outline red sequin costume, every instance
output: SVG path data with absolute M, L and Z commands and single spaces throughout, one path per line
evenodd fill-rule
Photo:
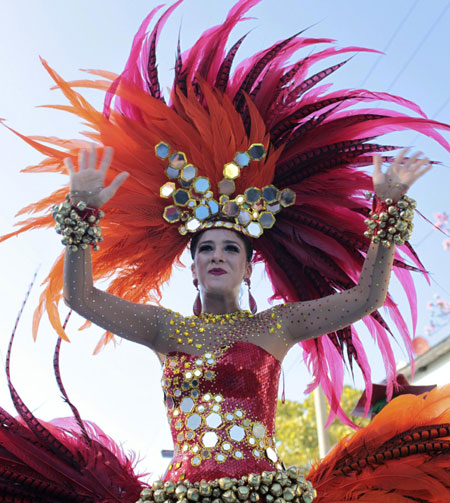
M 262 348 L 252 343 L 240 341 L 229 346 L 198 356 L 179 352 L 169 354 L 164 366 L 162 383 L 170 426 L 175 448 L 174 456 L 163 479 L 176 481 L 186 479 L 192 482 L 232 476 L 238 478 L 249 473 L 259 473 L 282 468 L 275 449 L 274 433 L 277 393 L 281 367 L 280 362 Z

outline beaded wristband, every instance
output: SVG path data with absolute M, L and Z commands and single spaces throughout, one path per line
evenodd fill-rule
M 414 210 L 416 207 L 416 201 L 405 195 L 394 205 L 393 199 L 388 198 L 384 201 L 375 198 L 374 203 L 374 207 L 369 216 L 365 221 L 368 229 L 364 234 L 366 238 L 371 238 L 372 242 L 379 243 L 384 247 L 389 248 L 393 243 L 397 245 L 403 245 L 412 235 Z
M 90 207 L 82 200 L 75 205 L 70 202 L 70 197 L 67 193 L 65 202 L 52 207 L 52 216 L 56 223 L 55 229 L 57 233 L 63 236 L 61 243 L 64 245 L 68 245 L 70 250 L 74 252 L 80 249 L 87 249 L 90 244 L 95 252 L 99 249 L 98 243 L 103 241 L 102 231 L 98 224 L 104 216 L 104 212 L 98 208 Z

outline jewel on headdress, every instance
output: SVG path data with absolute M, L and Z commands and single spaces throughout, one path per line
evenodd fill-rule
M 235 184 L 233 180 L 227 179 L 223 179 L 218 183 L 218 187 L 219 191 L 221 194 L 230 195 L 235 191 Z
M 176 187 L 174 182 L 166 182 L 160 189 L 160 196 L 164 198 L 168 198 L 172 195 L 175 190 L 175 186 Z
M 207 192 L 210 188 L 210 182 L 208 178 L 204 177 L 197 177 L 194 181 L 192 185 L 195 192 L 199 194 L 203 194 Z
M 192 181 L 197 175 L 197 168 L 192 165 L 193 164 L 187 164 L 181 171 L 181 176 L 180 174 L 181 180 L 182 180 L 186 182 L 192 182 Z
M 160 189 L 160 196 L 167 198 L 172 196 L 175 205 L 167 206 L 164 210 L 163 218 L 170 223 L 183 222 L 178 229 L 181 234 L 193 233 L 203 229 L 218 227 L 232 229 L 254 238 L 260 237 L 265 229 L 271 229 L 275 223 L 274 214 L 279 212 L 281 208 L 295 204 L 295 193 L 287 187 L 281 191 L 273 185 L 268 185 L 262 188 L 254 187 L 248 187 L 244 192 L 232 198 L 232 194 L 236 191 L 235 179 L 239 177 L 241 169 L 247 167 L 251 161 L 260 161 L 265 157 L 266 151 L 263 144 L 259 143 L 252 144 L 247 152 L 238 152 L 235 156 L 233 161 L 224 165 L 223 172 L 224 178 L 218 183 L 219 201 L 215 200 L 210 180 L 206 177 L 198 175 L 198 168 L 188 163 L 184 152 L 176 152 L 170 155 L 170 148 L 168 144 L 161 142 L 155 147 L 157 157 L 164 159 L 169 158 L 169 166 L 166 167 L 165 172 L 169 178 L 178 180 L 181 187 L 177 188 L 175 182 L 166 182 Z M 179 207 L 185 207 L 184 211 Z
M 168 157 L 170 150 L 170 148 L 168 144 L 164 142 L 160 142 L 155 146 L 155 150 L 156 156 L 162 159 L 164 159 Z
M 252 160 L 260 161 L 261 160 L 266 156 L 266 151 L 263 144 L 259 143 L 256 143 L 251 145 L 248 151 L 248 153 Z
M 250 155 L 246 152 L 239 152 L 234 156 L 234 161 L 238 166 L 242 168 L 248 166 L 251 160 Z
M 233 180 L 240 176 L 240 168 L 237 164 L 233 163 L 228 163 L 224 165 L 223 174 L 226 179 L 228 179 Z
M 188 191 L 184 189 L 177 189 L 173 195 L 173 199 L 176 205 L 181 206 L 185 206 L 188 202 L 190 198 L 189 191 Z

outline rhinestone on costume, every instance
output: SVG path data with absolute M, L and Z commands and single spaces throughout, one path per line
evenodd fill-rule
M 266 434 L 266 430 L 265 426 L 261 423 L 255 423 L 253 426 L 252 430 L 252 434 L 253 434 L 255 438 L 259 439 L 263 438 Z
M 219 204 L 213 199 L 212 199 L 208 201 L 208 203 L 209 209 L 212 215 L 217 214 L 219 211 Z
M 252 160 L 260 161 L 261 160 L 266 156 L 266 151 L 263 144 L 259 143 L 254 143 L 256 144 L 252 144 L 248 150 L 248 153 Z
M 237 152 L 234 158 L 234 162 L 241 168 L 246 167 L 248 166 L 251 160 L 250 155 L 246 152 Z
M 164 142 L 160 142 L 155 146 L 155 150 L 156 156 L 162 159 L 163 159 L 167 158 L 169 154 L 170 148 L 168 144 Z
M 240 167 L 236 164 L 232 162 L 225 164 L 225 165 L 223 169 L 223 174 L 226 179 L 234 180 L 235 179 L 240 176 Z
M 241 210 L 239 214 L 238 219 L 239 223 L 245 226 L 245 225 L 249 224 L 252 219 L 252 217 L 251 213 L 247 210 Z
M 164 210 L 163 217 L 166 221 L 170 223 L 177 222 L 179 219 L 181 214 L 181 210 L 175 206 L 167 206 Z
M 266 449 L 266 454 L 269 459 L 270 460 L 275 463 L 278 459 L 277 455 L 273 448 L 269 447 L 267 448 Z
M 180 405 L 180 409 L 184 412 L 187 413 L 191 412 L 194 406 L 194 401 L 189 397 L 184 397 Z
M 163 198 L 168 198 L 172 195 L 175 190 L 175 186 L 176 187 L 174 182 L 166 182 L 160 189 L 160 196 Z
M 219 193 L 222 194 L 227 195 L 231 195 L 235 190 L 235 184 L 233 180 L 227 179 L 226 178 L 221 180 L 218 184 Z

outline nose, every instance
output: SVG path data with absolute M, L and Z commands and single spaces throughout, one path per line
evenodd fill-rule
M 212 261 L 215 262 L 223 262 L 223 253 L 221 248 L 220 247 L 216 247 L 213 252 L 212 257 Z

